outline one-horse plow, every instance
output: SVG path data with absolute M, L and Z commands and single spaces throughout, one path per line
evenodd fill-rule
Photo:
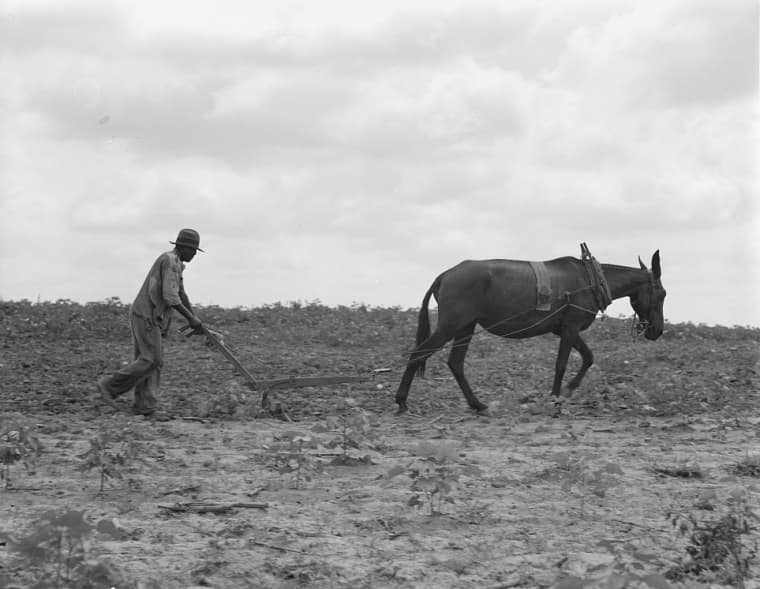
M 203 326 L 202 330 L 208 344 L 220 351 L 246 381 L 246 385 L 251 389 L 261 393 L 261 407 L 268 411 L 272 411 L 269 396 L 270 391 L 280 388 L 299 388 L 325 386 L 340 384 L 360 383 L 374 381 L 379 374 L 389 372 L 391 368 L 383 368 L 375 369 L 365 374 L 351 375 L 334 375 L 297 377 L 293 376 L 264 380 L 256 379 L 251 373 L 230 350 L 225 344 L 221 333 Z M 191 327 L 185 326 L 180 331 L 188 331 Z M 188 336 L 196 335 L 193 331 Z

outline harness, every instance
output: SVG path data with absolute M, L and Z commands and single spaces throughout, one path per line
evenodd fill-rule
M 587 245 L 584 241 L 581 245 L 582 260 L 587 272 L 590 288 L 600 311 L 604 311 L 612 302 L 612 298 L 610 289 L 600 264 L 591 254 Z
M 611 304 L 612 300 L 611 292 L 603 271 L 598 261 L 592 256 L 585 241 L 581 246 L 582 262 L 586 270 L 589 285 L 580 290 L 591 290 L 598 310 L 603 311 Z M 552 292 L 549 272 L 544 262 L 529 262 L 536 278 L 536 311 L 551 311 Z M 570 304 L 571 297 L 576 291 L 563 293 L 566 303 Z M 596 311 L 588 311 L 594 313 Z
M 549 311 L 551 307 L 552 292 L 551 287 L 550 278 L 548 270 L 543 262 L 535 262 L 531 261 L 530 264 L 536 277 L 536 310 L 543 311 Z

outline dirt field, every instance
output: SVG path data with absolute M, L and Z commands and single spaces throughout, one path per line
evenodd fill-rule
M 632 341 L 626 321 L 597 321 L 586 334 L 597 363 L 558 419 L 547 399 L 557 341 L 550 337 L 516 342 L 484 336 L 475 339 L 465 368 L 479 397 L 490 405 L 489 416 L 472 414 L 445 366 L 446 353 L 434 357 L 425 380 L 415 380 L 409 399 L 411 414 L 396 417 L 393 396 L 415 328 L 415 312 L 396 309 L 328 308 L 315 304 L 257 309 L 203 309 L 201 316 L 224 333 L 226 342 L 256 377 L 366 373 L 375 368 L 392 369 L 363 384 L 284 390 L 274 397 L 284 411 L 276 416 L 261 413 L 258 395 L 248 390 L 219 353 L 176 335 L 167 341 L 162 403 L 173 419 L 163 423 L 130 416 L 128 398 L 117 411 L 92 404 L 92 382 L 130 357 L 126 309 L 114 301 L 92 305 L 0 303 L 0 445 L 10 476 L 0 493 L 0 587 L 423 587 L 638 587 L 757 586 L 760 494 L 759 330 L 670 324 L 659 342 Z M 100 492 L 101 470 L 111 474 Z

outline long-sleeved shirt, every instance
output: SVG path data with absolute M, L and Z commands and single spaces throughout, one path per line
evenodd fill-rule
M 133 313 L 149 320 L 155 325 L 159 326 L 164 335 L 170 327 L 173 311 L 172 306 L 182 304 L 181 293 L 184 297 L 183 272 L 185 266 L 174 251 L 168 251 L 160 255 L 153 264 L 141 287 L 131 307 Z

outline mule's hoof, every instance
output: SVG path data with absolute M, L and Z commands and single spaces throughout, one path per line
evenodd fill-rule
M 402 404 L 400 403 L 398 408 L 396 412 L 396 415 L 402 415 L 408 411 L 408 408 L 406 404 Z

